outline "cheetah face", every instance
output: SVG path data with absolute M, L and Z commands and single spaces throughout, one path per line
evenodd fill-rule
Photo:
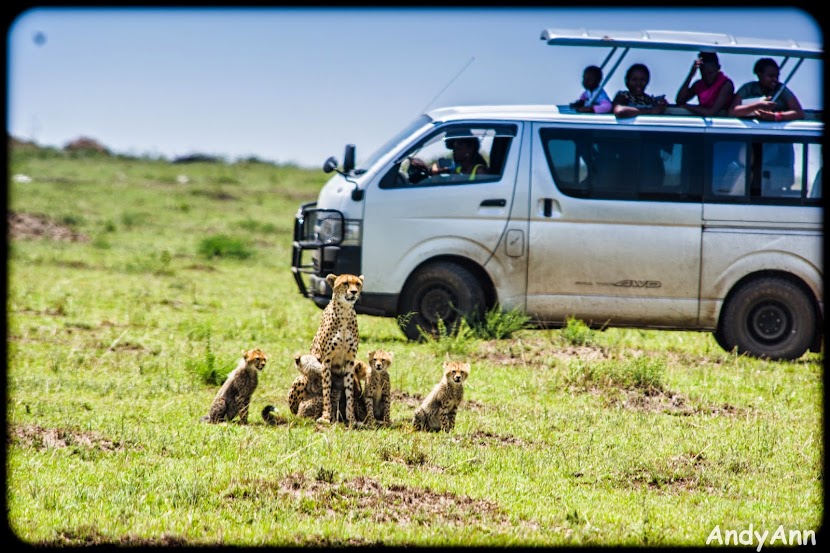
M 459 384 L 463 383 L 469 375 L 470 370 L 470 366 L 468 363 L 449 361 L 444 362 L 444 373 L 447 381 Z
M 377 350 L 369 353 L 369 362 L 373 371 L 381 373 L 389 368 L 393 360 L 393 353 L 382 350 Z
M 352 306 L 356 303 L 362 290 L 364 279 L 363 275 L 358 276 L 347 274 L 336 276 L 330 273 L 326 278 L 326 280 L 333 290 L 332 298 L 342 303 Z
M 247 365 L 250 366 L 254 366 L 258 370 L 262 370 L 264 367 L 267 360 L 267 357 L 261 349 L 257 348 L 249 351 L 243 351 L 243 356 Z

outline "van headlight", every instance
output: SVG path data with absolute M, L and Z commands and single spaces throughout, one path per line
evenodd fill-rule
M 342 245 L 349 246 L 357 246 L 361 244 L 361 230 L 362 228 L 361 221 L 357 220 L 346 220 L 345 223 Z
M 305 239 L 316 242 L 323 245 L 337 245 L 342 241 L 343 235 L 344 220 L 342 215 L 339 211 L 333 210 L 310 210 L 306 216 L 304 222 L 304 231 Z

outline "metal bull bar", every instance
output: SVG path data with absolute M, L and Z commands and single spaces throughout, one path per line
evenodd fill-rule
M 322 251 L 325 247 L 337 246 L 342 242 L 345 227 L 343 214 L 339 210 L 325 209 L 315 209 L 316 202 L 309 202 L 300 206 L 295 217 L 292 250 L 292 265 L 291 269 L 300 293 L 307 298 L 312 296 L 302 277 L 303 274 L 321 274 L 324 269 L 322 265 L 322 255 L 306 264 L 303 263 L 303 252 L 307 250 L 315 250 Z

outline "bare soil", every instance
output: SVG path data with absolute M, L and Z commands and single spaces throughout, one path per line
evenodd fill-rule
M 39 239 L 43 238 L 53 240 L 75 242 L 85 242 L 89 240 L 87 236 L 51 219 L 45 215 L 41 214 L 17 213 L 9 211 L 7 215 L 8 229 L 8 240 L 31 239 Z

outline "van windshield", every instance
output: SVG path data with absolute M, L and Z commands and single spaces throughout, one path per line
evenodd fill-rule
M 409 136 L 422 127 L 432 122 L 432 120 L 429 116 L 422 114 L 381 146 L 368 158 L 360 163 L 355 170 L 356 175 L 364 173 L 368 170 L 384 155 L 391 149 L 397 145 L 405 138 Z

